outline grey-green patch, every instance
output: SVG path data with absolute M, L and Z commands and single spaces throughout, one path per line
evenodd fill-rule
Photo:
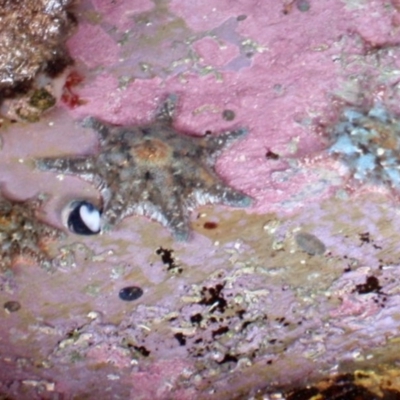
M 56 98 L 48 91 L 44 88 L 40 88 L 32 91 L 30 96 L 29 93 L 27 99 L 22 98 L 22 100 L 15 111 L 16 115 L 23 120 L 27 122 L 38 122 L 43 112 L 53 107 L 56 103 Z
M 310 4 L 308 0 L 299 0 L 296 2 L 296 6 L 298 10 L 302 12 L 306 12 L 309 11 L 310 7 Z
M 231 121 L 235 119 L 235 113 L 234 111 L 229 109 L 225 109 L 222 113 L 222 115 L 223 119 L 227 121 Z
M 325 253 L 326 247 L 324 243 L 314 235 L 306 232 L 300 232 L 295 235 L 295 240 L 298 246 L 309 255 L 320 255 Z
M 55 97 L 44 88 L 40 88 L 40 89 L 35 90 L 29 100 L 29 104 L 34 107 L 42 111 L 44 111 L 54 106 L 56 102 L 56 101 Z

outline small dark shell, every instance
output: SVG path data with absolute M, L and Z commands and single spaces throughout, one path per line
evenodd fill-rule
M 229 109 L 227 109 L 223 111 L 222 114 L 223 119 L 227 121 L 231 121 L 235 119 L 235 115 L 236 116 L 234 111 Z
M 325 244 L 314 235 L 309 233 L 301 232 L 295 235 L 295 240 L 298 246 L 304 251 L 310 255 L 320 255 L 325 253 L 326 249 Z
M 95 229 L 91 228 L 82 218 L 82 207 L 86 208 L 88 213 L 93 213 L 94 217 L 100 219 L 101 212 L 92 204 L 87 201 L 81 200 L 75 200 L 68 204 L 65 208 L 63 212 L 63 222 L 68 228 L 72 232 L 79 235 L 94 235 L 100 233 L 100 222 Z
M 3 306 L 6 312 L 8 313 L 17 312 L 21 307 L 20 303 L 16 301 L 7 301 Z
M 124 288 L 119 291 L 119 298 L 124 301 L 132 301 L 136 300 L 142 296 L 144 291 L 140 288 L 136 286 L 129 286 Z
M 308 0 L 297 0 L 296 5 L 297 9 L 302 12 L 306 12 L 309 11 L 310 8 L 310 4 Z

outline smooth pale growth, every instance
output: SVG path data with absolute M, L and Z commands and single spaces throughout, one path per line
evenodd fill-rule
M 375 118 L 383 122 L 389 122 L 390 120 L 390 115 L 386 109 L 384 108 L 382 104 L 377 104 L 368 112 L 368 116 L 372 118 Z
M 344 117 L 351 123 L 353 123 L 362 118 L 363 116 L 364 115 L 360 112 L 353 109 L 345 109 L 343 113 Z
M 358 151 L 357 147 L 353 144 L 351 138 L 348 136 L 341 136 L 334 145 L 333 145 L 329 148 L 330 153 L 341 153 L 349 155 L 352 154 L 356 153 Z
M 368 145 L 370 140 L 379 140 L 379 133 L 374 129 L 366 129 L 362 127 L 355 127 L 351 132 L 353 142 L 358 140 L 359 144 Z
M 364 112 L 353 108 L 343 110 L 340 120 L 333 128 L 330 133 L 331 144 L 328 150 L 330 154 L 337 156 L 349 167 L 350 174 L 360 182 L 375 184 L 386 184 L 396 189 L 400 189 L 400 120 L 386 110 L 383 104 L 379 103 L 369 110 Z
M 372 154 L 366 154 L 361 156 L 360 156 L 358 160 L 358 166 L 357 170 L 354 175 L 355 178 L 363 181 L 368 178 L 368 174 L 369 174 L 374 170 L 376 162 L 376 157 Z
M 400 186 L 400 173 L 398 169 L 392 168 L 388 168 L 387 171 L 387 173 L 394 185 L 395 186 Z

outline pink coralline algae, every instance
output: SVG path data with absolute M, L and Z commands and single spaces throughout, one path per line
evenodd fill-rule
M 102 230 L 108 230 L 124 218 L 133 214 L 145 215 L 161 223 L 172 230 L 174 236 L 179 240 L 186 240 L 189 235 L 189 212 L 197 206 L 212 203 L 217 203 L 239 207 L 248 207 L 252 200 L 243 193 L 228 186 L 219 178 L 214 169 L 215 160 L 225 147 L 247 133 L 243 128 L 215 136 L 208 135 L 200 138 L 190 137 L 176 131 L 172 126 L 176 100 L 175 96 L 169 96 L 157 112 L 155 121 L 143 126 L 120 127 L 102 122 L 94 118 L 87 118 L 84 122 L 84 126 L 94 129 L 100 136 L 100 154 L 82 157 L 60 158 L 45 158 L 37 161 L 38 168 L 45 171 L 54 171 L 77 176 L 95 185 L 100 191 L 103 203 L 102 218 Z

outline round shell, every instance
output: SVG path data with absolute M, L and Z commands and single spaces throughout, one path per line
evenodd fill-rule
M 101 212 L 90 202 L 83 200 L 74 200 L 68 204 L 63 210 L 62 217 L 63 224 L 72 232 L 79 235 L 94 235 L 100 233 L 101 227 Z
M 119 292 L 119 298 L 124 301 L 132 301 L 136 300 L 142 296 L 143 295 L 143 291 L 140 287 L 134 286 L 123 287 Z

